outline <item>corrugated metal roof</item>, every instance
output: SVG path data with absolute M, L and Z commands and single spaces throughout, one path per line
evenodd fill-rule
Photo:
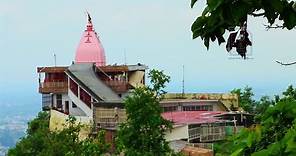
M 107 72 L 120 72 L 135 71 L 142 71 L 147 69 L 149 68 L 145 65 L 141 64 L 137 64 L 135 65 L 111 65 L 96 67 L 98 68 L 102 71 Z
M 94 71 L 94 65 L 91 63 L 80 63 L 78 64 L 72 64 L 68 69 L 66 72 L 70 77 L 76 81 L 80 81 L 76 83 L 78 83 L 86 90 L 91 94 L 98 100 L 109 101 L 118 100 L 120 101 L 121 99 L 114 91 L 103 82 L 99 79 Z
M 173 122 L 175 124 L 198 124 L 207 123 L 222 122 L 226 122 L 214 116 L 219 115 L 224 113 L 226 112 L 218 111 L 178 111 L 176 112 L 168 112 L 162 113 L 162 117 Z

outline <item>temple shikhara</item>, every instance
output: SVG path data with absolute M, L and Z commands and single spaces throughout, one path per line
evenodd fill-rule
M 53 130 L 63 128 L 63 124 L 69 115 L 76 117 L 77 121 L 90 126 L 90 128 L 85 128 L 81 135 L 85 137 L 95 133 L 102 128 L 106 131 L 106 139 L 112 143 L 116 134 L 116 130 L 119 124 L 125 121 L 126 117 L 123 101 L 125 97 L 129 95 L 134 88 L 140 87 L 145 85 L 145 71 L 149 68 L 141 63 L 130 65 L 109 65 L 106 59 L 105 51 L 98 35 L 95 30 L 90 16 L 88 14 L 88 21 L 77 48 L 74 61 L 70 66 L 57 66 L 37 67 L 37 72 L 39 76 L 39 92 L 42 96 L 42 110 L 50 112 L 50 129 Z M 173 122 L 174 126 L 173 130 L 167 133 L 166 139 L 173 144 L 185 143 L 209 143 L 224 139 L 228 133 L 233 133 L 243 126 L 249 125 L 248 114 L 239 111 L 238 96 L 228 93 L 221 94 L 199 93 L 167 93 L 161 103 L 163 111 L 163 117 Z

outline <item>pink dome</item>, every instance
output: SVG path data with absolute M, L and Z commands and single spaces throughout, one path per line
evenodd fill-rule
M 90 16 L 88 14 L 89 18 L 87 28 L 84 32 L 82 36 L 76 52 L 75 61 L 75 63 L 94 63 L 98 66 L 104 66 L 106 65 L 106 61 L 104 49 L 98 37 L 96 32 L 94 31 Z

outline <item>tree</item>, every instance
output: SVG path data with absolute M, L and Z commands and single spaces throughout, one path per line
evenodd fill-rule
M 267 28 L 285 28 L 289 30 L 295 28 L 296 24 L 296 2 L 291 0 L 207 0 L 207 5 L 200 16 L 198 17 L 192 25 L 191 29 L 193 33 L 193 39 L 200 37 L 204 41 L 204 45 L 209 49 L 209 45 L 210 39 L 213 43 L 217 38 L 219 45 L 225 41 L 223 36 L 226 30 L 232 31 L 237 27 L 242 27 L 246 21 L 248 15 L 255 17 L 263 17 L 267 19 L 268 23 Z M 282 21 L 283 25 L 274 25 L 276 20 Z M 191 7 L 193 7 L 198 0 L 191 0 Z
M 27 135 L 20 140 L 16 145 L 16 147 L 9 149 L 8 154 L 10 156 L 20 156 L 18 155 L 29 156 L 33 155 L 36 156 L 45 156 L 49 155 L 58 156 L 63 156 L 65 155 L 70 156 L 74 156 L 78 155 L 85 156 L 91 155 L 98 156 L 104 153 L 108 152 L 110 145 L 105 143 L 104 136 L 104 132 L 100 131 L 98 136 L 92 138 L 88 138 L 84 140 L 79 140 L 79 132 L 82 125 L 78 124 L 79 125 L 75 124 L 76 119 L 70 116 L 67 120 L 66 124 L 64 129 L 60 131 L 49 131 L 49 114 L 46 112 L 40 112 L 37 117 L 28 124 Z
M 244 129 L 237 135 L 233 136 L 229 138 L 225 141 L 215 146 L 216 155 L 234 155 L 232 156 L 243 155 L 262 156 L 269 155 L 273 156 L 284 155 L 296 155 L 296 100 L 294 97 L 290 97 L 284 96 L 272 107 L 268 107 L 266 111 L 261 115 L 260 122 L 252 127 L 253 128 Z M 290 86 L 284 93 L 290 90 Z
M 257 114 L 262 114 L 271 106 L 275 104 L 275 101 L 269 98 L 271 97 L 268 96 L 264 96 L 260 98 L 260 100 L 256 102 L 255 107 L 254 113 Z
M 238 98 L 239 106 L 244 109 L 243 110 L 247 112 L 252 113 L 254 112 L 255 104 L 255 100 L 253 100 L 254 93 L 252 92 L 252 88 L 247 86 L 242 90 L 243 89 L 233 89 L 230 93 L 237 94 Z
M 284 94 L 283 95 L 287 98 L 291 98 L 296 99 L 296 89 L 294 89 L 292 85 L 289 85 L 286 91 L 282 93 Z
M 169 77 L 165 75 L 162 71 L 154 70 L 150 71 L 148 76 L 151 80 L 152 87 L 143 87 L 137 88 L 133 91 L 131 95 L 127 97 L 124 103 L 127 115 L 127 121 L 120 126 L 118 133 L 117 142 L 117 146 L 119 151 L 123 151 L 127 156 L 138 156 L 143 155 L 147 156 L 162 155 L 170 155 L 172 151 L 170 149 L 164 137 L 166 131 L 172 128 L 170 121 L 163 119 L 161 115 L 161 110 L 159 102 L 160 102 L 162 94 L 165 93 L 163 89 L 165 87 L 165 83 L 169 82 Z
M 276 100 L 272 100 L 269 96 L 265 96 L 261 97 L 259 101 L 254 100 L 253 98 L 254 94 L 251 87 L 247 86 L 245 88 L 241 89 L 234 89 L 230 92 L 238 95 L 239 106 L 245 111 L 252 114 L 257 115 L 256 118 L 260 118 L 260 114 L 264 113 L 271 105 L 274 105 Z M 296 92 L 296 90 L 294 91 Z M 294 94 L 296 95 L 296 93 Z
M 23 138 L 17 143 L 15 148 L 9 149 L 8 154 L 12 156 L 17 155 L 39 155 L 41 150 L 46 148 L 47 143 L 45 139 L 45 138 L 49 137 L 46 135 L 49 134 L 49 114 L 45 112 L 40 112 L 36 118 L 30 122 L 28 124 L 27 135 Z
M 105 131 L 101 130 L 102 131 L 99 131 L 97 136 L 96 137 L 92 137 L 88 138 L 87 139 L 82 141 L 82 155 L 87 156 L 100 156 L 106 153 L 110 150 L 111 145 L 105 141 Z

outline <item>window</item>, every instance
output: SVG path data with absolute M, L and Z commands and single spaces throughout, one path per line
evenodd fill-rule
M 58 108 L 62 109 L 63 105 L 62 104 L 62 95 L 60 94 L 56 94 L 56 100 L 57 108 Z
M 80 100 L 84 102 L 90 109 L 91 107 L 91 96 L 85 91 L 79 87 L 80 95 Z
M 170 106 L 168 107 L 163 107 L 163 112 L 170 112 L 177 111 L 178 110 L 178 106 Z
M 193 106 L 183 106 L 183 111 L 212 111 L 213 110 L 213 106 L 211 105 L 201 105 L 195 106 L 197 105 Z
M 70 80 L 70 89 L 77 97 L 78 95 L 78 86 L 71 78 Z
M 43 109 L 50 109 L 50 108 L 52 104 L 52 95 L 50 94 L 42 94 L 42 105 Z
M 77 106 L 73 101 L 72 104 L 72 108 L 77 108 Z
M 68 113 L 69 115 L 69 101 L 65 101 L 65 113 Z

